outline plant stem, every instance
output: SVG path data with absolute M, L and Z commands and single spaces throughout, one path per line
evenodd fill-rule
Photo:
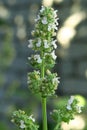
M 47 116 L 46 103 L 46 98 L 42 98 L 42 114 L 43 126 L 43 130 L 47 130 Z
M 55 126 L 54 130 L 61 130 L 61 124 L 59 123 Z
M 42 97 L 42 119 L 43 123 L 42 121 L 43 125 L 43 130 L 47 130 L 47 115 L 46 102 L 46 97 Z M 41 73 L 41 77 L 44 78 L 45 71 L 44 68 L 45 70 L 43 57 L 44 53 L 42 52 L 41 54 L 42 60 Z

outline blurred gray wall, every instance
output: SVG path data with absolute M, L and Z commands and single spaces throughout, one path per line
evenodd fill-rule
M 31 95 L 29 96 L 30 91 L 28 91 L 27 84 L 27 72 L 31 71 L 33 68 L 29 65 L 27 63 L 27 58 L 32 52 L 31 50 L 27 48 L 28 43 L 28 39 L 31 39 L 31 32 L 33 28 L 34 30 L 34 20 L 40 8 L 42 0 L 0 0 L 0 115 L 9 115 L 9 113 L 15 109 L 15 105 L 19 107 L 27 106 L 28 102 L 26 101 L 28 100 L 30 104 Z M 61 82 L 58 89 L 58 93 L 62 95 L 77 94 L 81 94 L 87 97 L 87 0 L 57 0 L 51 1 L 47 3 L 47 0 L 45 0 L 44 2 L 45 6 L 46 4 L 50 5 L 56 9 L 58 10 L 59 22 L 59 28 L 57 36 L 58 42 L 58 48 L 56 51 L 57 56 L 58 56 L 57 60 L 57 64 L 56 64 L 54 69 L 53 70 L 58 72 L 58 73 L 61 78 L 60 80 Z

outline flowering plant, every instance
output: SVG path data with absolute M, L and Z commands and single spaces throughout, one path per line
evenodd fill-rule
M 74 119 L 74 115 L 82 112 L 82 107 L 78 105 L 79 101 L 73 96 L 71 96 L 66 105 L 67 106 L 64 106 L 60 109 L 54 109 L 52 113 L 51 111 L 51 115 L 53 119 L 56 123 L 56 125 L 54 129 L 55 130 L 61 130 L 61 123 L 64 122 L 69 123 L 71 119 L 72 121 Z
M 20 110 L 16 111 L 13 112 L 12 120 L 11 121 L 16 123 L 16 124 L 20 129 L 31 130 L 38 130 L 38 125 L 35 124 L 35 118 L 34 120 L 33 115 L 27 116 L 27 115 L 24 111 Z
M 46 101 L 48 96 L 50 96 L 55 95 L 55 91 L 57 88 L 60 81 L 59 82 L 60 77 L 58 77 L 57 73 L 51 73 L 51 68 L 54 67 L 57 56 L 55 54 L 55 49 L 57 48 L 56 41 L 54 38 L 56 35 L 55 31 L 58 29 L 58 24 L 57 11 L 50 7 L 44 7 L 43 5 L 40 11 L 35 20 L 36 24 L 35 25 L 35 30 L 32 31 L 33 40 L 32 38 L 31 40 L 30 38 L 28 47 L 35 51 L 35 54 L 31 55 L 31 57 L 28 57 L 28 60 L 31 65 L 37 69 L 32 72 L 29 72 L 28 75 L 28 81 L 27 81 L 29 89 L 35 94 L 37 94 L 36 93 L 40 95 L 42 100 L 42 110 L 43 130 L 47 130 L 47 120 Z M 82 112 L 81 111 L 80 107 L 77 106 L 78 102 L 72 95 L 71 97 L 68 102 L 68 103 L 64 108 L 60 109 L 56 109 L 51 112 L 51 115 L 56 122 L 57 123 L 55 128 L 53 129 L 56 130 L 57 130 L 61 128 L 61 122 L 63 121 L 68 123 L 68 122 L 74 118 L 74 114 L 78 113 Z M 20 129 L 29 130 L 38 130 L 38 125 L 36 125 L 35 120 L 32 115 L 28 116 L 26 115 L 24 111 L 19 110 L 14 112 L 12 118 L 12 122 L 14 122 Z

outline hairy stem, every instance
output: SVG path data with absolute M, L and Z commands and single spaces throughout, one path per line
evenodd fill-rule
M 42 119 L 43 123 L 42 121 L 43 125 L 43 130 L 47 130 L 47 116 L 46 103 L 46 98 L 44 97 L 42 97 Z M 42 64 L 41 71 L 41 77 L 44 78 L 45 71 L 44 68 L 45 70 L 44 65 L 44 60 L 42 60 Z M 43 51 L 41 54 L 42 59 L 43 59 Z

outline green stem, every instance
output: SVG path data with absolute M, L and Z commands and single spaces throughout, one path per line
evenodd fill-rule
M 61 124 L 59 123 L 55 126 L 54 130 L 61 130 Z
M 47 130 L 47 115 L 46 102 L 46 98 L 44 97 L 42 97 L 42 119 L 43 123 L 42 121 L 43 125 L 43 130 Z M 44 78 L 45 71 L 44 68 L 45 70 L 43 57 L 43 52 L 41 53 L 42 61 L 41 73 L 41 77 Z
M 47 116 L 46 103 L 46 98 L 42 98 L 42 114 L 43 126 L 43 130 L 47 130 Z

